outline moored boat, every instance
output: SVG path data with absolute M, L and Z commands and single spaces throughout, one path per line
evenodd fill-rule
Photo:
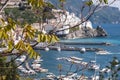
M 97 51 L 96 54 L 99 54 L 104 55 L 109 54 L 109 52 L 107 51 L 102 50 L 104 51 Z

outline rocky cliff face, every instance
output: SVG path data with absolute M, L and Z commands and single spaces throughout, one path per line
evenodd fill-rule
M 65 38 L 66 39 L 70 39 L 81 38 L 85 38 L 98 37 L 103 37 L 107 36 L 107 34 L 105 30 L 101 27 L 97 27 L 96 29 L 91 28 L 93 29 L 87 27 L 87 28 L 84 27 L 82 28 L 81 29 L 66 35 Z

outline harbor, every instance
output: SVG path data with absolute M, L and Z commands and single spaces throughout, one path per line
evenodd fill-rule
M 70 44 L 70 45 L 76 44 L 79 45 L 77 43 L 71 43 L 69 42 L 67 43 L 65 42 L 65 44 L 64 44 L 60 42 L 60 43 L 56 43 L 55 45 L 49 45 L 49 46 L 45 46 L 44 42 L 42 45 L 41 44 L 39 44 L 34 47 L 35 50 L 79 51 L 79 52 L 84 53 L 84 52 L 98 52 L 98 51 L 105 51 L 104 49 L 101 48 L 85 48 L 85 47 L 73 47 L 73 46 L 67 46 L 66 44 Z M 104 45 L 100 43 L 94 43 L 94 44 L 96 44 L 96 45 Z M 80 42 L 79 44 L 81 44 Z M 93 43 L 92 43 L 93 44 Z M 57 45 L 56 45 L 57 44 Z M 90 45 L 90 44 L 89 45 Z
M 120 13 L 119 6 L 117 6 L 120 1 L 116 5 L 116 0 L 111 1 L 109 0 L 73 0 L 32 0 L 0 0 L 1 5 L 0 12 L 0 80 L 120 80 L 120 24 Z

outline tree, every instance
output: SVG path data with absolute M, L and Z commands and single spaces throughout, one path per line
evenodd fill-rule
M 1 77 L 0 77 L 2 80 L 4 76 L 5 79 L 16 80 L 17 80 L 15 75 L 12 74 L 14 73 L 18 74 L 16 72 L 17 67 L 21 65 L 21 64 L 17 66 L 14 63 L 14 62 L 19 56 L 24 54 L 28 56 L 30 57 L 28 58 L 32 58 L 36 59 L 39 55 L 40 56 L 33 48 L 35 46 L 39 43 L 42 42 L 46 42 L 50 44 L 50 43 L 57 42 L 59 40 L 56 35 L 52 34 L 54 33 L 58 31 L 57 30 L 53 30 L 53 33 L 51 34 L 47 33 L 45 34 L 41 31 L 44 29 L 40 29 L 40 32 L 38 32 L 29 24 L 20 25 L 19 22 L 17 22 L 11 18 L 9 17 L 4 18 L 6 19 L 0 19 L 0 40 L 3 45 L 4 43 L 4 47 L 7 49 L 1 51 L 0 54 L 0 58 L 3 59 L 4 55 L 5 56 L 9 57 L 7 56 L 15 55 L 15 57 L 8 62 L 4 62 L 4 60 L 2 60 L 1 65 L 2 64 L 7 66 L 4 66 L 8 69 L 9 67 L 13 68 L 8 71 L 4 72 L 6 73 L 4 74 L 1 73 Z M 85 1 L 83 7 L 81 7 L 81 14 L 85 8 L 85 7 L 89 8 L 88 14 L 87 14 L 84 18 L 82 14 L 81 17 L 81 22 L 75 25 L 76 26 L 71 26 L 71 28 L 75 27 L 81 24 L 86 21 L 93 15 L 96 10 L 100 9 L 99 6 L 104 3 L 104 4 L 108 4 L 107 0 L 98 0 L 99 2 L 95 7 L 91 6 L 93 5 L 93 1 L 91 0 L 87 0 L 89 1 Z M 44 17 L 46 13 L 44 13 L 44 12 L 49 5 L 50 4 L 45 4 L 47 3 L 43 0 L 27 0 L 28 2 L 32 7 L 35 11 L 39 11 L 41 12 L 40 19 L 40 23 L 42 28 L 44 28 L 43 23 L 43 18 L 46 19 L 46 17 Z M 2 7 L 0 9 L 0 13 L 3 12 L 4 8 L 6 8 L 7 5 L 10 0 L 6 0 Z M 62 14 L 66 14 L 66 11 L 64 9 L 64 4 L 65 0 L 60 0 L 62 9 L 63 10 Z M 33 40 L 36 42 L 32 45 L 29 43 Z M 33 39 L 37 37 L 37 40 Z M 11 73 L 9 75 L 9 72 L 13 72 Z M 0 68 L 1 71 L 3 69 L 1 68 Z M 13 36 L 17 35 L 16 36 L 16 37 Z M 45 45 L 48 46 L 50 45 Z M 49 14 L 49 11 L 48 12 Z M 19 26 L 21 27 L 18 27 Z M 16 70 L 13 70 L 14 69 Z
M 51 43 L 55 42 L 59 40 L 54 34 L 45 34 L 41 32 L 37 32 L 37 30 L 29 24 L 27 23 L 23 25 L 20 25 L 19 22 L 17 22 L 11 18 L 9 17 L 4 18 L 6 19 L 0 19 L 0 40 L 2 44 L 4 44 L 5 51 L 4 48 L 0 53 L 0 58 L 3 59 L 3 58 L 5 56 L 9 56 L 14 55 L 13 59 L 11 59 L 11 61 L 6 62 L 6 59 L 4 63 L 4 60 L 0 63 L 5 65 L 7 66 L 2 66 L 0 69 L 0 71 L 4 72 L 4 73 L 5 74 L 1 73 L 1 77 L 0 77 L 2 80 L 4 76 L 4 80 L 17 80 L 19 79 L 17 75 L 16 77 L 17 72 L 16 71 L 17 67 L 18 67 L 23 64 L 21 63 L 20 65 L 16 65 L 15 62 L 16 59 L 20 57 L 20 56 L 24 54 L 25 55 L 30 57 L 28 58 L 32 58 L 36 59 L 39 56 L 41 55 L 32 48 L 40 42 L 44 42 Z M 38 0 L 37 5 L 36 7 L 36 2 L 37 0 L 33 1 L 35 0 L 29 0 L 28 2 L 34 7 L 40 8 L 43 7 L 43 6 L 45 2 L 41 0 Z M 11 0 L 6 0 L 5 4 L 4 4 L 0 10 L 2 11 L 4 7 L 6 7 L 8 2 Z M 32 45 L 29 43 L 33 40 L 36 42 Z M 4 68 L 4 67 L 6 67 L 6 71 Z M 37 40 L 33 39 L 36 38 L 37 38 Z M 5 70 L 5 72 L 3 71 Z
M 112 61 L 108 63 L 111 65 L 107 66 L 108 70 L 109 68 L 110 70 L 109 80 L 119 80 L 119 76 L 120 68 L 120 61 L 116 58 L 118 57 L 114 57 Z

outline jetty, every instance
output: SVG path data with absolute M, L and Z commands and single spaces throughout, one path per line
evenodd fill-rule
M 60 44 L 71 45 L 103 45 L 107 46 L 111 45 L 111 43 L 105 42 L 59 42 Z
M 74 47 L 63 45 L 65 46 L 59 46 L 60 49 L 61 47 L 61 51 L 78 51 L 82 53 L 87 52 L 93 52 L 104 51 L 104 49 L 100 48 L 90 48 L 78 47 Z M 46 48 L 47 47 L 45 47 L 38 45 L 33 48 L 36 50 L 45 50 Z M 50 48 L 48 49 L 50 50 L 56 50 L 57 51 L 58 50 L 58 46 L 48 46 L 47 48 Z M 47 49 L 47 51 L 48 51 L 48 50 Z

